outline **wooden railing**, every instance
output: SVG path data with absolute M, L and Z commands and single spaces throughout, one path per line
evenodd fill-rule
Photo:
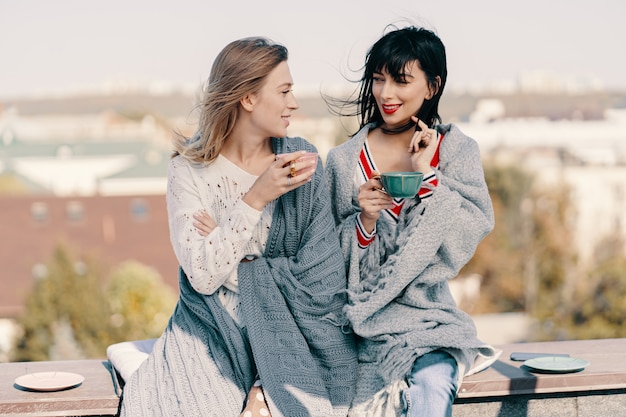
M 602 339 L 597 340 L 549 342 L 535 343 L 520 343 L 497 346 L 504 351 L 498 361 L 488 369 L 478 374 L 467 377 L 462 385 L 454 407 L 453 417 L 551 417 L 555 416 L 572 417 L 611 417 L 626 416 L 626 339 Z M 522 362 L 510 361 L 511 352 L 561 353 L 588 361 L 589 365 L 580 371 L 568 373 L 538 373 L 524 366 Z
M 626 416 L 626 339 L 603 339 L 598 340 L 511 344 L 496 346 L 504 351 L 499 360 L 489 369 L 465 379 L 453 408 L 453 417 L 540 417 L 552 416 L 575 417 L 613 417 Z M 120 394 L 118 380 L 108 361 L 104 359 L 49 362 L 21 362 L 0 364 L 0 416 L 114 416 L 118 409 Z M 534 373 L 520 362 L 510 361 L 510 353 L 519 352 L 563 353 L 589 361 L 589 365 L 579 372 L 567 373 Z M 24 374 L 48 371 L 62 371 L 79 373 L 85 377 L 84 382 L 75 388 L 54 392 L 36 392 L 25 390 L 14 383 L 16 377 Z
M 55 361 L 0 363 L 0 416 L 114 416 L 117 412 L 120 396 L 120 392 L 115 373 L 107 359 L 97 360 Z M 67 372 L 81 374 L 85 380 L 77 387 L 54 392 L 40 391 L 30 391 L 16 384 L 15 379 L 21 376 L 42 372 Z

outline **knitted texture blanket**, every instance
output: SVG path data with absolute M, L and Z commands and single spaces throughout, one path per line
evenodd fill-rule
M 475 327 L 470 317 L 458 308 L 449 290 L 448 283 L 472 257 L 478 244 L 494 227 L 493 210 L 485 181 L 477 144 L 453 125 L 438 127 L 445 135 L 440 146 L 440 166 L 436 173 L 439 183 L 431 197 L 421 203 L 418 199 L 406 199 L 396 228 L 390 228 L 385 221 L 377 221 L 377 238 L 360 258 L 355 229 L 356 217 L 360 210 L 357 201 L 358 189 L 354 180 L 358 156 L 371 126 L 366 126 L 348 141 L 330 151 L 327 158 L 326 170 L 334 205 L 334 216 L 338 226 L 348 274 L 349 301 L 344 310 L 359 340 L 359 372 L 356 395 L 350 416 L 398 416 L 402 413 L 401 393 L 406 387 L 406 379 L 418 357 L 436 349 L 444 349 L 452 353 L 459 363 L 460 376 L 474 370 L 477 359 L 487 365 L 496 359 L 497 351 L 477 339 Z
M 120 416 L 197 416 L 236 417 L 241 412 L 247 393 L 258 373 L 273 417 L 307 417 L 346 416 L 354 395 L 357 361 L 353 336 L 343 331 L 346 279 L 343 259 L 336 231 L 328 222 L 332 215 L 327 186 L 321 162 L 312 181 L 282 196 L 277 202 L 264 257 L 239 265 L 238 271 L 243 327 L 239 327 L 221 305 L 217 295 L 201 295 L 192 288 L 181 269 L 180 274 L 180 299 L 167 327 L 156 343 L 153 351 L 124 387 Z M 275 153 L 284 153 L 302 149 L 316 152 L 311 144 L 300 138 L 274 139 Z

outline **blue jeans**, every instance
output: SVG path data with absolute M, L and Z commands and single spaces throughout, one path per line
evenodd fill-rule
M 457 388 L 458 368 L 456 360 L 449 354 L 441 350 L 437 350 L 418 358 L 415 362 L 408 380 L 409 387 L 403 394 L 405 405 L 406 417 L 452 417 L 452 405 L 456 395 Z

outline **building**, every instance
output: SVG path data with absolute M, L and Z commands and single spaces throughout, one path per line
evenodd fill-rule
M 177 262 L 170 243 L 165 199 L 163 195 L 121 196 L 81 196 L 65 197 L 28 195 L 24 196 L 0 197 L 0 209 L 2 216 L 0 222 L 1 235 L 5 238 L 0 253 L 0 263 L 3 267 L 0 277 L 0 318 L 14 318 L 22 312 L 24 298 L 32 288 L 35 280 L 45 275 L 45 265 L 50 261 L 56 247 L 61 244 L 66 245 L 78 258 L 91 258 L 104 267 L 113 267 L 126 260 L 136 260 L 157 270 L 167 284 L 177 291 Z

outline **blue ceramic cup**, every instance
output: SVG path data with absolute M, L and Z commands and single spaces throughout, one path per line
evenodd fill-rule
M 419 172 L 385 172 L 380 175 L 380 180 L 384 189 L 391 197 L 398 198 L 414 198 L 420 188 L 423 178 L 423 173 Z

